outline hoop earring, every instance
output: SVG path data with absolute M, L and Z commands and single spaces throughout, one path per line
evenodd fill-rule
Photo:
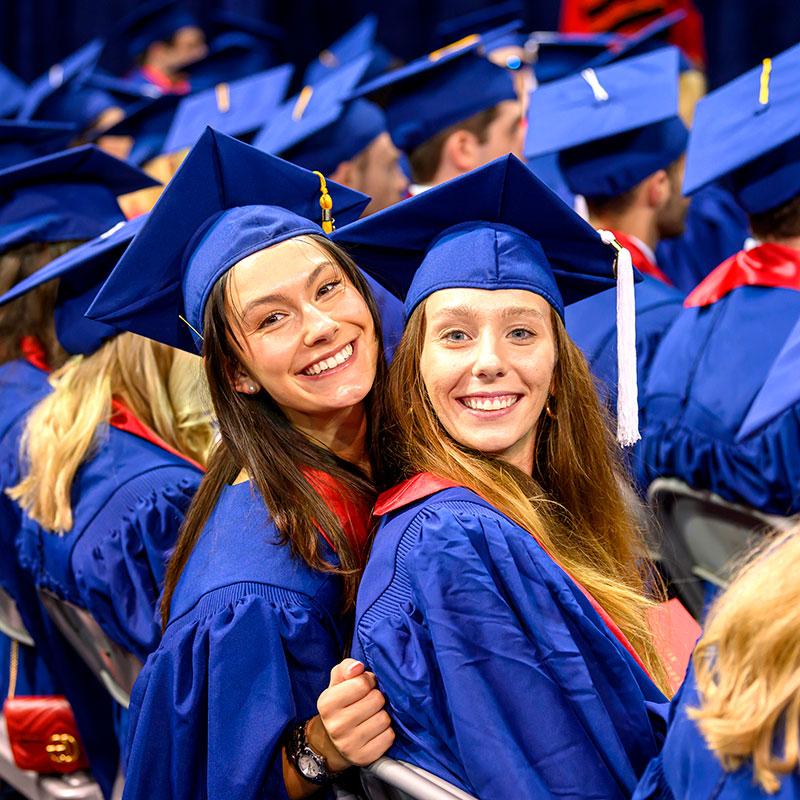
M 556 413 L 551 409 L 550 404 L 550 396 L 548 396 L 544 409 L 546 414 L 550 419 L 556 421 L 557 417 Z

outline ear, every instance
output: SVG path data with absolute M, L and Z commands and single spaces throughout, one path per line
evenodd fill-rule
M 659 209 L 666 205 L 670 198 L 672 189 L 667 171 L 663 169 L 659 169 L 647 178 L 645 180 L 645 190 L 644 195 L 648 205 L 654 209 Z
M 241 367 L 237 367 L 233 377 L 233 387 L 237 392 L 248 395 L 254 395 L 258 393 L 261 388 L 259 384 L 244 371 Z
M 448 159 L 458 172 L 467 172 L 478 166 L 478 154 L 479 143 L 477 137 L 467 130 L 461 129 L 455 131 L 446 139 L 442 149 L 443 160 Z
M 327 178 L 354 190 L 359 190 L 358 186 L 354 185 L 355 177 L 355 172 L 352 161 L 343 161 L 337 165 L 336 169 Z

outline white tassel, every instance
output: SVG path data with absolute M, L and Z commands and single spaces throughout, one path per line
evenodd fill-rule
M 618 365 L 617 404 L 617 440 L 623 447 L 632 445 L 640 439 L 638 420 L 639 413 L 638 404 L 634 278 L 630 252 L 621 246 L 610 231 L 600 230 L 600 235 L 605 243 L 614 247 L 616 251 L 617 297 L 616 310 Z

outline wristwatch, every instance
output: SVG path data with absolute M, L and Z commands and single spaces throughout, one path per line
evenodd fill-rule
M 293 727 L 289 732 L 286 743 L 286 750 L 287 756 L 298 772 L 305 780 L 317 785 L 325 785 L 334 780 L 341 773 L 329 771 L 325 757 L 316 752 L 308 743 L 306 735 L 308 720 Z

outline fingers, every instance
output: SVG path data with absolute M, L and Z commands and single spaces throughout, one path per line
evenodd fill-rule
M 364 664 L 352 658 L 346 658 L 331 670 L 330 686 L 334 686 L 339 684 L 364 672 L 365 668 Z
M 375 761 L 387 752 L 394 742 L 395 738 L 394 731 L 389 727 L 362 747 L 348 756 L 348 760 L 353 764 L 357 766 L 367 766 Z
M 327 702 L 323 705 L 323 695 L 319 701 L 318 706 L 325 706 L 325 711 L 320 707 L 320 715 L 328 733 L 334 742 L 347 736 L 359 726 L 382 710 L 385 704 L 385 700 L 381 692 L 375 688 L 357 702 L 345 705 L 338 704 L 335 698 L 325 698 Z
M 373 673 L 365 672 L 355 677 L 348 679 L 341 683 L 331 686 L 323 692 L 318 701 L 318 711 L 322 716 L 334 709 L 343 709 L 363 699 L 376 688 L 377 683 Z

